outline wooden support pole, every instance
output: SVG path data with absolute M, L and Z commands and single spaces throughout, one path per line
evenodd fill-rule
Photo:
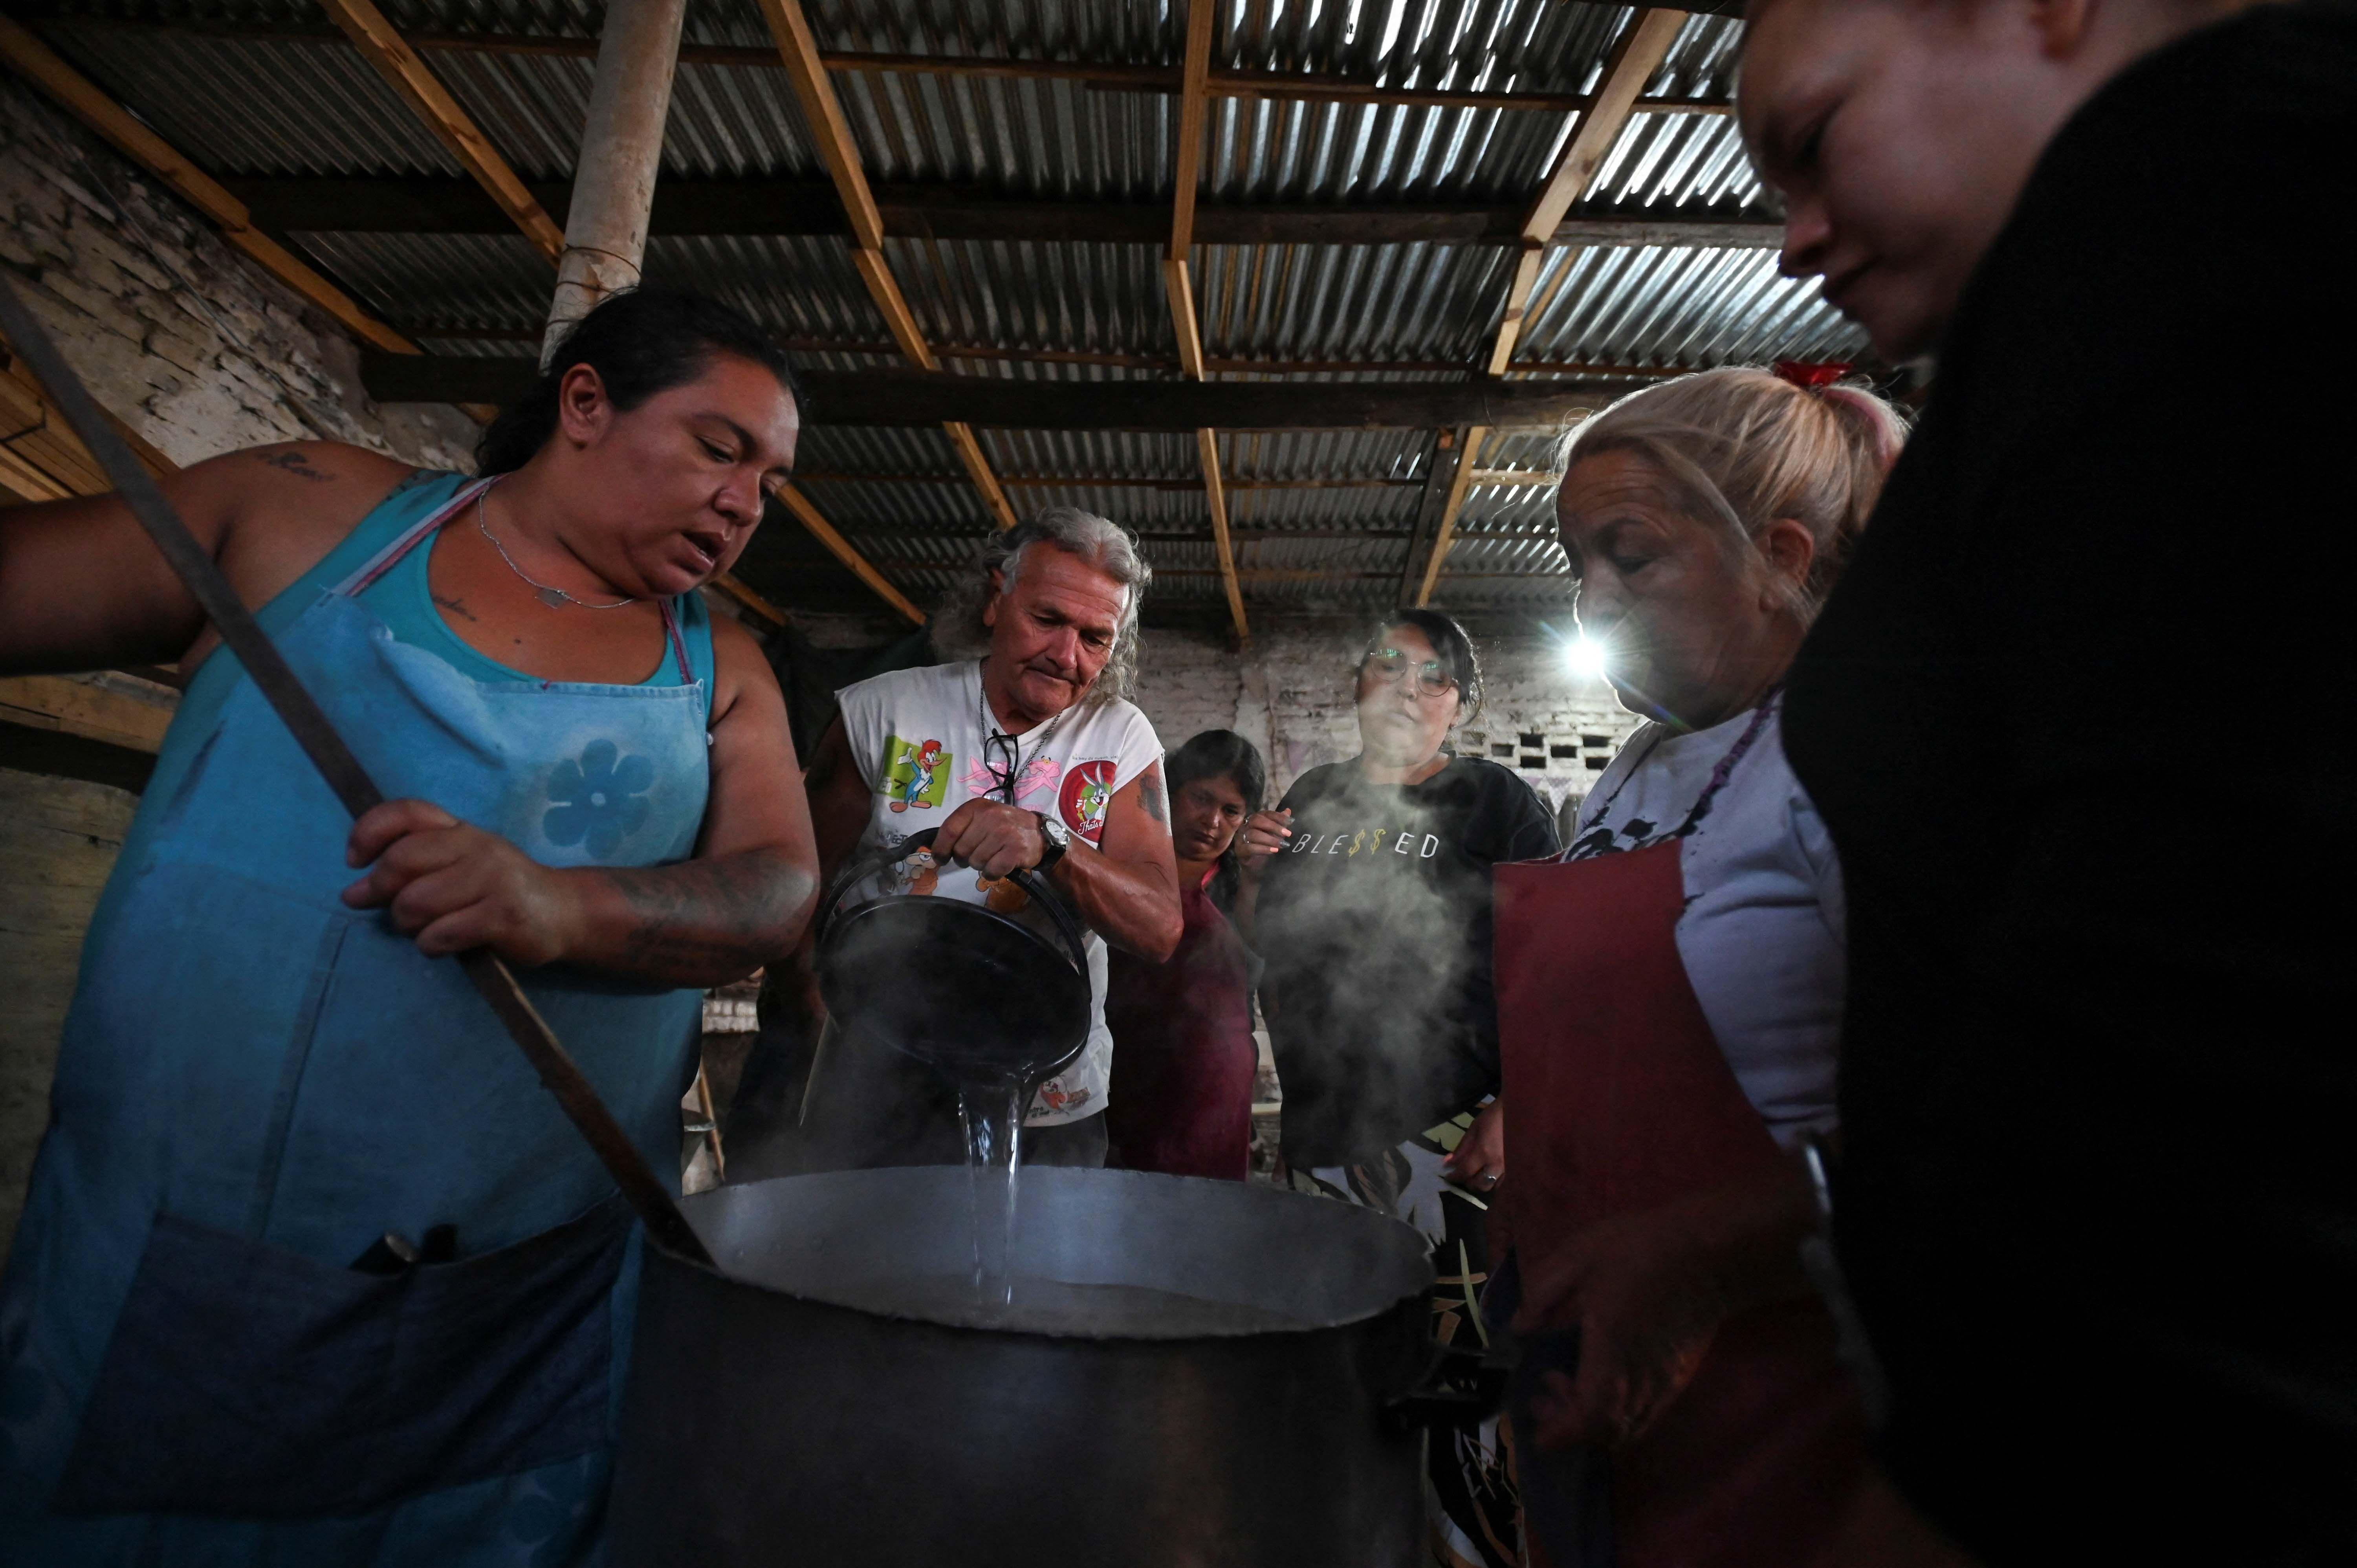
M 354 45 L 515 224 L 554 263 L 565 249 L 565 236 L 518 176 L 371 0 L 319 0 L 328 16 L 351 39 Z
M 1205 494 L 1210 512 L 1216 557 L 1239 646 L 1250 643 L 1250 631 L 1234 557 L 1219 452 L 1216 429 L 1206 427 L 1197 429 L 1198 447 Z
M 0 58 L 84 124 L 174 190 L 220 228 L 225 240 L 376 349 L 400 354 L 421 354 L 418 346 L 370 315 L 350 297 L 252 224 L 244 205 L 14 20 L 0 16 Z
M 1458 461 L 1449 483 L 1437 532 L 1421 581 L 1412 603 L 1421 607 L 1429 602 L 1457 533 L 1456 524 L 1469 484 L 1478 475 L 1474 465 L 1490 431 L 1477 424 L 1458 432 Z
M 554 298 L 541 356 L 544 364 L 565 332 L 609 293 L 638 284 L 659 172 L 685 0 L 609 0 L 605 14 Z

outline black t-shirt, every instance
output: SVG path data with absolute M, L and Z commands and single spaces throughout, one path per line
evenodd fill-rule
M 1850 976 L 1840 1101 L 1845 1146 L 1834 1220 L 1841 1257 L 1893 1393 L 1886 1458 L 1910 1497 L 1988 1561 L 2344 1561 L 2357 1500 L 2357 1065 L 2343 900 L 2352 886 L 2350 373 L 2336 350 L 2352 270 L 2318 215 L 2357 209 L 2357 12 L 2315 5 L 2259 7 L 2148 57 L 2107 85 L 2057 136 L 1960 306 L 1923 421 L 1788 682 L 1785 748 L 1840 850 L 1849 905 Z
M 1491 972 L 1491 865 L 1554 854 L 1558 846 L 1553 814 L 1519 776 L 1485 759 L 1458 758 L 1415 786 L 1368 784 L 1353 761 L 1308 770 L 1281 802 L 1293 812 L 1290 846 L 1266 866 L 1257 901 L 1256 940 L 1266 966 L 1262 985 L 1284 1099 L 1282 1149 L 1288 1163 L 1300 1167 L 1359 1162 L 1469 1108 L 1498 1087 L 1497 1025 Z

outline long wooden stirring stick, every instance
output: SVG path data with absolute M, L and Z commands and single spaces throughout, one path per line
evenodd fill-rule
M 356 819 L 384 799 L 323 712 L 111 424 L 5 276 L 0 276 L 0 329 L 31 366 L 72 427 L 109 476 L 120 495 L 348 811 Z M 501 1021 L 559 1106 L 612 1176 L 652 1237 L 676 1253 L 710 1267 L 713 1260 L 673 1199 L 522 989 L 508 966 L 488 949 L 458 954 L 457 961 Z

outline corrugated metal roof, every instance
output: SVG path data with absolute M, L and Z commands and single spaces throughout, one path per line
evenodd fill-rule
M 1851 359 L 1864 349 L 1863 336 L 1823 301 L 1816 282 L 1782 278 L 1771 251 L 1701 248 L 1561 246 L 1547 256 L 1516 353 L 1518 362 L 1591 362 L 1698 368 L 1779 360 Z
M 457 176 L 458 166 L 307 0 L 65 0 L 39 30 L 207 171 L 225 176 Z M 1192 276 L 1207 355 L 1295 368 L 1230 377 L 1288 382 L 1473 377 L 1497 328 L 1513 252 L 1503 243 L 1198 244 Z M 871 180 L 956 185 L 1005 197 L 1135 203 L 1169 199 L 1177 98 L 1152 84 L 856 70 L 833 75 Z M 1577 123 L 1570 112 L 1213 97 L 1200 188 L 1204 204 L 1463 202 L 1515 209 L 1531 197 Z M 1676 367 L 1859 355 L 1863 338 L 1761 250 L 1565 246 L 1547 254 L 1514 362 Z M 1629 7 L 1538 0 L 1226 0 L 1215 30 L 1212 67 L 1411 89 L 1578 94 L 1593 90 Z M 960 358 L 959 371 L 1018 380 L 1170 379 L 1176 352 L 1156 244 L 892 238 L 886 252 L 921 330 L 935 347 L 1110 357 L 1125 363 Z M 1237 559 L 1254 610 L 1376 607 L 1398 594 L 1437 443 L 1430 430 L 1221 435 Z M 1222 595 L 1190 435 L 981 428 L 977 434 L 1018 515 L 1060 502 L 1104 513 L 1146 534 L 1161 604 L 1216 606 Z M 1146 67 L 1177 77 L 1185 33 L 1185 0 L 804 0 L 825 50 Z M 947 585 L 990 520 L 942 432 L 818 425 L 802 441 L 807 493 L 862 550 L 920 601 Z M 547 307 L 549 265 L 521 236 L 304 233 L 294 237 L 328 273 L 395 325 L 429 328 L 436 353 L 526 353 Z M 649 247 L 647 276 L 728 298 L 779 332 L 812 368 L 861 371 L 902 363 L 840 237 L 659 236 Z M 824 178 L 785 71 L 760 64 L 685 63 L 675 83 L 664 165 L 670 177 Z M 1762 192 L 1726 114 L 1638 113 L 1612 147 L 1586 206 L 1670 217 L 1762 217 Z M 520 174 L 568 177 L 592 78 L 587 56 L 434 50 L 423 57 Z M 1474 483 L 1467 492 L 1437 599 L 1461 608 L 1554 612 L 1569 596 L 1546 484 Z M 379 0 L 404 32 L 594 38 L 603 15 L 597 0 Z M 1713 100 L 1731 91 L 1740 22 L 1697 15 L 1684 29 L 1647 93 Z M 685 41 L 761 50 L 772 47 L 757 0 L 690 0 Z M 1554 462 L 1549 435 L 1493 434 L 1473 466 L 1544 474 Z M 204 23 L 200 34 L 118 24 Z

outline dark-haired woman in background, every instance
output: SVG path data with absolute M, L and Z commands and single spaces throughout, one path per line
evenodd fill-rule
M 0 1295 L 0 1528 L 21 1561 L 484 1564 L 582 1561 L 601 1529 L 613 1377 L 628 1342 L 630 1223 L 608 1178 L 457 968 L 435 956 L 488 947 L 524 971 L 525 988 L 656 1168 L 677 1168 L 677 1101 L 693 1067 L 702 987 L 746 974 L 791 948 L 815 890 L 812 833 L 778 687 L 748 635 L 706 618 L 694 589 L 736 560 L 792 460 L 800 424 L 789 370 L 756 326 L 713 302 L 646 292 L 608 301 L 578 326 L 535 387 L 484 435 L 481 478 L 418 471 L 347 445 L 288 443 L 207 460 L 162 485 L 389 797 L 352 823 L 118 500 L 107 496 L 0 512 L 0 672 L 179 660 L 189 683 L 87 940 L 44 1141 Z
M 1243 879 L 1235 843 L 1246 820 L 1263 807 L 1266 783 L 1264 759 L 1249 741 L 1229 730 L 1200 732 L 1166 759 L 1185 931 L 1170 961 L 1155 965 L 1116 948 L 1110 960 L 1105 1016 L 1114 1043 L 1107 1120 L 1111 1166 L 1242 1181 L 1249 1173 L 1250 1105 L 1257 1062 L 1250 991 L 1255 961 L 1229 921 Z
M 1448 749 L 1450 731 L 1480 711 L 1483 687 L 1474 647 L 1456 620 L 1430 609 L 1402 609 L 1380 625 L 1358 652 L 1354 693 L 1362 749 L 1355 757 L 1302 773 L 1275 811 L 1255 815 L 1247 827 L 1248 937 L 1267 963 L 1262 989 L 1284 1100 L 1280 1151 L 1293 1187 L 1374 1207 L 1415 1225 L 1433 1240 L 1446 1286 L 1436 1297 L 1437 1332 L 1448 1340 L 1486 1268 L 1482 1207 L 1504 1169 L 1494 1096 L 1500 1071 L 1491 949 L 1492 865 L 1554 854 L 1559 845 L 1551 810 L 1513 770 Z M 1468 1428 L 1431 1445 L 1433 1523 L 1443 1561 L 1498 1562 L 1496 1504 L 1503 1494 L 1492 1442 Z

